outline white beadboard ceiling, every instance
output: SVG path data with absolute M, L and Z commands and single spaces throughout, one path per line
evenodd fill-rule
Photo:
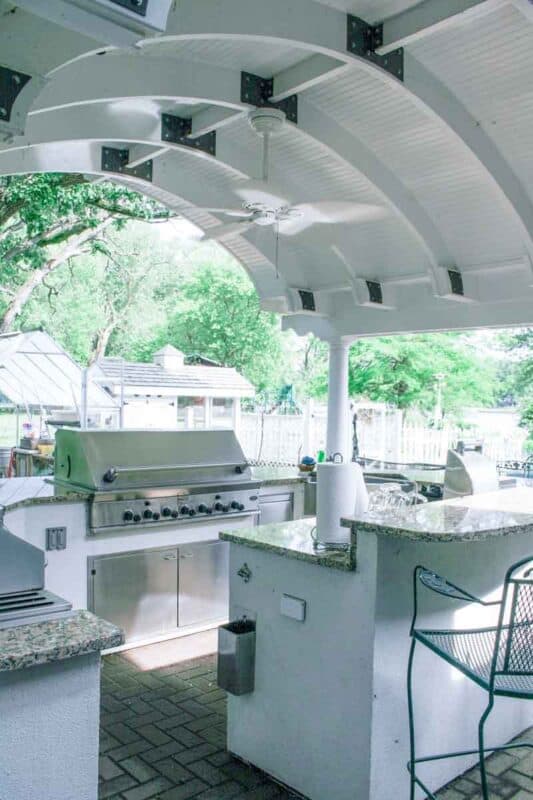
M 533 206 L 533 15 L 529 18 L 510 0 L 479 2 L 479 10 L 421 34 L 405 44 L 410 70 L 424 69 L 450 92 L 451 103 L 438 116 L 414 95 L 407 71 L 404 85 L 359 61 L 300 90 L 301 125 L 287 125 L 270 143 L 270 177 L 291 203 L 343 200 L 382 205 L 387 213 L 378 221 L 361 224 L 316 225 L 293 237 L 280 236 L 277 248 L 274 228 L 254 228 L 223 243 L 250 273 L 266 306 L 292 314 L 290 287 L 314 289 L 328 297 L 319 328 L 349 335 L 468 326 L 470 319 L 483 324 L 533 323 L 533 220 L 527 220 L 528 209 Z M 76 104 L 55 118 L 52 109 L 30 116 L 35 138 L 19 137 L 0 146 L 0 172 L 58 169 L 63 151 L 65 168 L 99 174 L 99 142 L 118 147 L 122 142 L 160 145 L 159 118 L 162 110 L 216 125 L 228 114 L 233 117 L 217 130 L 217 157 L 174 148 L 153 160 L 154 184 L 127 181 L 182 213 L 206 232 L 228 219 L 201 210 L 201 206 L 240 206 L 236 185 L 261 173 L 261 141 L 248 124 L 239 95 L 241 70 L 267 77 L 318 69 L 325 53 L 346 61 L 344 29 L 348 12 L 374 23 L 417 7 L 417 0 L 296 0 L 287 7 L 287 25 L 293 25 L 292 10 L 315 44 L 298 40 L 298 25 L 289 36 L 273 16 L 264 20 L 264 0 L 247 0 L 234 24 L 240 32 L 211 30 L 210 3 L 215 17 L 225 4 L 235 9 L 236 0 L 203 0 L 203 5 L 182 0 L 172 8 L 174 37 L 148 36 L 133 46 L 109 50 L 104 25 L 100 42 L 27 11 L 29 0 L 0 1 L 0 63 L 48 76 L 47 97 L 54 97 L 54 81 L 77 59 L 81 92 L 89 93 L 94 134 L 86 133 L 85 122 L 74 125 Z M 120 57 L 159 60 L 166 79 L 164 101 L 134 82 L 116 99 L 105 101 L 91 81 L 91 70 L 108 63 L 110 71 L 117 70 Z M 462 108 L 471 115 L 471 125 L 488 136 L 493 155 L 485 158 L 474 135 L 472 149 L 452 127 Z M 364 280 L 383 281 L 393 308 L 385 312 L 364 303 Z M 466 299 L 450 295 L 449 270 L 462 272 Z M 187 80 L 205 81 L 196 97 L 209 97 L 209 104 L 187 103 Z M 447 9 L 457 5 L 447 0 L 424 0 L 424 5 Z M 182 78 L 177 62 L 198 65 L 198 70 Z M 254 8 L 262 19 L 260 32 L 254 39 Z M 108 50 L 114 56 L 102 62 L 96 51 Z M 174 68 L 177 103 L 172 101 Z M 308 31 L 306 9 L 314 22 Z

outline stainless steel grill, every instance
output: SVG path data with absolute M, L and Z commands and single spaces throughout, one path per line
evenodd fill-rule
M 11 533 L 4 526 L 0 524 L 0 628 L 27 623 L 69 611 L 72 604 L 44 589 L 45 555 L 43 551 Z
M 89 497 L 89 529 L 92 534 L 135 528 L 144 525 L 172 526 L 220 517 L 255 515 L 259 514 L 258 497 L 259 482 L 252 480 L 251 471 L 233 431 L 76 430 L 63 428 L 56 433 L 56 457 L 55 480 L 58 485 L 87 493 Z

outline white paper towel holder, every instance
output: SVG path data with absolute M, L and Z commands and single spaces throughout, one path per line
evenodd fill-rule
M 310 534 L 313 542 L 313 546 L 315 550 L 323 552 L 332 550 L 337 551 L 348 552 L 350 548 L 350 543 L 346 542 L 321 542 L 317 537 L 317 526 L 315 525 L 311 530 Z M 327 457 L 325 462 L 336 463 L 343 463 L 344 459 L 342 453 L 336 452 Z

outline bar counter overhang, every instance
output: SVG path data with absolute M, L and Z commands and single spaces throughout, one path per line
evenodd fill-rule
M 397 513 L 359 520 L 345 520 L 352 530 L 355 564 L 314 555 L 306 540 L 313 523 L 307 520 L 221 535 L 232 542 L 230 561 L 232 611 L 244 608 L 257 612 L 256 682 L 253 694 L 229 698 L 229 749 L 314 800 L 351 800 L 355 797 L 373 800 L 396 800 L 410 795 L 407 765 L 409 753 L 406 677 L 412 609 L 412 577 L 415 566 L 421 563 L 481 597 L 498 598 L 507 566 L 533 552 L 533 489 L 513 489 L 412 509 L 401 520 Z M 417 649 L 415 715 L 419 755 L 476 748 L 477 720 L 486 704 L 486 694 L 463 675 L 424 648 Z M 419 619 L 421 628 L 475 628 L 494 621 L 473 606 L 427 593 Z M 487 743 L 501 745 L 533 723 L 533 705 L 505 698 L 497 700 L 487 728 Z M 476 756 L 432 763 L 420 772 L 431 789 L 437 789 L 476 763 Z M 289 591 L 307 600 L 307 615 L 303 626 L 279 616 L 279 595 Z M 234 576 L 245 561 L 254 576 L 247 585 Z

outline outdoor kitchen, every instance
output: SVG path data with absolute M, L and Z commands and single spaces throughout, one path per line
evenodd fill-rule
M 533 800 L 533 602 L 533 160 L 533 0 L 126 0 L 0 0 L 0 444 L 0 800 Z

